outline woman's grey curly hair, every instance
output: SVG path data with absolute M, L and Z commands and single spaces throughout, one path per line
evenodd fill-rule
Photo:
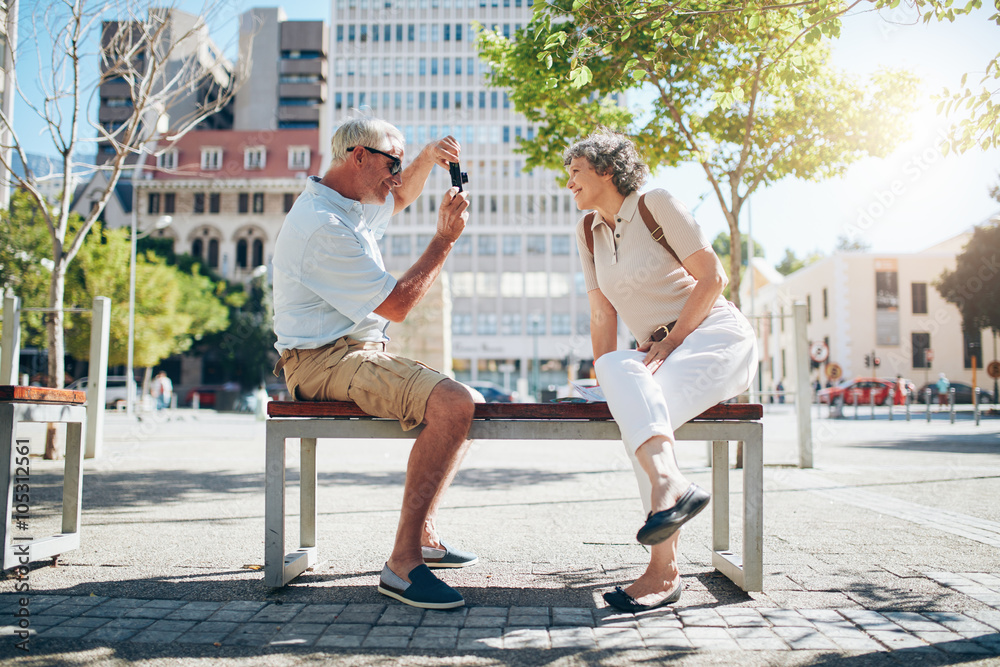
M 612 181 L 621 195 L 626 196 L 636 191 L 645 183 L 649 173 L 649 168 L 642 160 L 634 144 L 627 136 L 604 127 L 600 127 L 586 138 L 570 146 L 564 153 L 564 166 L 569 166 L 573 159 L 580 157 L 586 158 L 600 175 L 612 174 Z

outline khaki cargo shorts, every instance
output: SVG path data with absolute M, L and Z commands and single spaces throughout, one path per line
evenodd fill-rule
M 275 368 L 275 376 L 284 368 L 286 385 L 294 400 L 309 401 L 350 401 L 355 403 L 365 412 L 373 416 L 397 419 L 404 430 L 410 430 L 423 422 L 428 399 L 433 388 L 447 376 L 419 362 L 384 352 L 384 343 L 367 343 L 344 337 L 324 347 L 313 349 L 294 349 L 285 351 Z

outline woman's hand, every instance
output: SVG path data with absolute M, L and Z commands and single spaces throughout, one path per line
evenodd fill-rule
M 654 341 L 650 338 L 642 344 L 638 346 L 637 350 L 643 352 L 647 352 L 643 362 L 650 370 L 651 374 L 656 372 L 665 359 L 669 356 L 678 345 L 669 335 L 660 341 Z

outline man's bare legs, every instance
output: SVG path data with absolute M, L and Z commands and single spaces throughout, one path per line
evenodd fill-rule
M 414 443 L 408 460 L 403 500 L 394 547 L 388 562 L 389 568 L 398 576 L 408 581 L 409 572 L 424 562 L 421 551 L 421 543 L 434 535 L 433 513 L 438 507 L 442 494 L 452 480 L 468 448 L 467 438 L 474 412 L 474 402 L 467 388 L 457 382 L 446 379 L 436 385 L 429 396 L 424 421 L 425 427 Z
M 651 509 L 654 513 L 674 506 L 690 485 L 679 469 L 674 452 L 674 441 L 666 436 L 653 436 L 637 449 L 636 457 L 643 469 L 649 477 L 652 487 Z M 655 604 L 669 595 L 679 583 L 680 574 L 677 565 L 679 533 L 676 533 L 667 540 L 651 547 L 651 558 L 646 570 L 638 579 L 624 590 L 641 604 Z

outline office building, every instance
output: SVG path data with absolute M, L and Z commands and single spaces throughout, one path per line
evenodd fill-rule
M 580 216 L 567 189 L 559 187 L 555 173 L 544 170 L 524 171 L 524 158 L 515 152 L 520 138 L 532 138 L 536 129 L 514 110 L 505 92 L 486 85 L 486 66 L 477 56 L 473 23 L 478 22 L 511 36 L 532 18 L 531 0 L 333 0 L 330 33 L 331 83 L 327 117 L 330 129 L 359 109 L 394 123 L 405 134 L 408 159 L 429 142 L 451 134 L 463 145 L 462 169 L 469 174 L 470 224 L 445 265 L 450 295 L 453 369 L 456 379 L 493 381 L 508 389 L 534 390 L 565 383 L 592 354 L 589 336 L 589 307 L 576 251 L 575 224 Z M 391 223 L 381 245 L 387 268 L 398 273 L 413 264 L 434 234 L 439 203 L 451 180 L 444 169 L 434 169 L 423 194 Z M 328 150 L 325 133 L 320 150 Z

